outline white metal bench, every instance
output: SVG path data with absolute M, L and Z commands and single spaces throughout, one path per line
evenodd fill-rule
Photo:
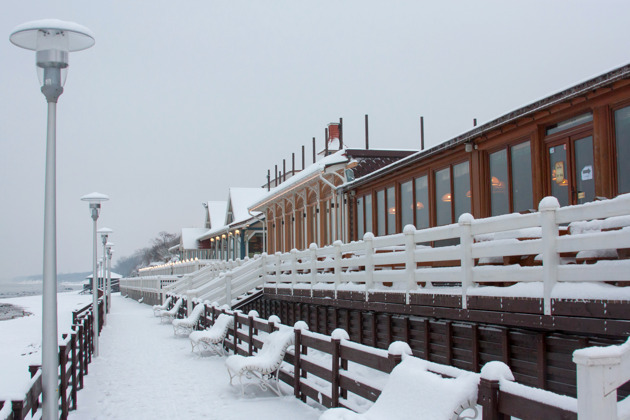
M 187 318 L 179 319 L 174 319 L 172 323 L 174 330 L 174 334 L 188 335 L 193 331 L 199 320 L 204 311 L 205 306 L 201 303 L 194 307 L 191 313 Z
M 203 350 L 209 350 L 210 352 L 224 356 L 226 354 L 224 349 L 223 342 L 227 336 L 228 330 L 234 323 L 234 317 L 224 314 L 220 314 L 217 318 L 212 326 L 209 330 L 199 331 L 192 332 L 189 336 L 193 352 L 198 348 L 200 355 Z
M 387 420 L 394 418 L 401 420 L 423 419 L 428 420 L 448 420 L 476 418 L 477 414 L 476 409 L 477 392 L 479 379 L 478 375 L 471 373 L 466 373 L 454 379 L 446 378 L 426 370 L 427 364 L 424 360 L 413 357 L 407 355 L 400 364 L 393 369 L 386 385 L 377 400 L 365 413 L 359 414 L 344 408 L 338 408 L 330 409 L 320 416 L 319 420 Z M 470 411 L 474 417 L 465 416 L 463 411 Z
M 172 298 L 173 297 L 169 296 L 162 305 L 153 305 L 154 316 L 160 316 L 163 311 L 167 310 L 168 307 L 172 301 Z
M 161 322 L 172 322 L 172 321 L 177 315 L 177 314 L 183 303 L 183 298 L 179 298 L 171 309 L 167 311 L 162 311 L 160 314 Z
M 247 357 L 239 355 L 232 355 L 226 359 L 226 365 L 230 378 L 230 384 L 233 384 L 233 379 L 238 378 L 241 388 L 241 392 L 243 395 L 245 386 L 253 384 L 257 385 L 264 391 L 270 389 L 279 396 L 282 396 L 279 386 L 279 371 L 288 348 L 294 344 L 294 332 L 292 328 L 283 327 L 278 331 L 271 333 L 267 338 L 262 348 L 256 355 Z M 250 380 L 244 382 L 243 378 Z

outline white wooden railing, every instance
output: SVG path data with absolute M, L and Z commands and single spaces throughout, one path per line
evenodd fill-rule
M 370 233 L 365 234 L 363 240 L 344 244 L 339 241 L 330 246 L 319 248 L 313 243 L 307 250 L 271 255 L 263 254 L 255 260 L 234 262 L 221 266 L 209 267 L 181 279 L 168 290 L 174 294 L 189 294 L 199 299 L 229 303 L 241 289 L 264 284 L 300 289 L 326 289 L 333 290 L 335 298 L 340 290 L 363 291 L 368 301 L 370 292 L 376 289 L 406 293 L 407 304 L 412 292 L 449 286 L 451 293 L 461 293 L 463 309 L 467 307 L 467 297 L 477 286 L 519 282 L 540 282 L 543 286 L 544 314 L 550 315 L 552 291 L 557 282 L 581 282 L 630 281 L 630 259 L 597 262 L 593 264 L 575 264 L 577 256 L 588 251 L 596 255 L 602 251 L 626 250 L 630 248 L 630 193 L 614 199 L 561 208 L 554 196 L 541 200 L 538 213 L 512 214 L 476 220 L 469 214 L 461 215 L 459 223 L 417 231 L 413 226 L 406 226 L 401 234 L 377 237 Z M 595 219 L 606 219 L 616 230 L 593 229 L 572 235 L 570 227 Z M 525 266 L 503 263 L 513 256 L 528 256 L 532 264 Z M 432 243 L 458 243 L 450 246 L 428 246 Z M 498 260 L 502 265 L 485 265 Z
M 213 264 L 217 260 L 203 260 L 196 259 L 192 260 L 165 263 L 160 265 L 139 269 L 139 276 L 144 277 L 162 275 L 176 275 L 193 273 L 201 269 L 207 265 Z
M 579 420 L 622 419 L 630 419 L 630 396 L 618 403 L 617 398 L 617 389 L 630 380 L 630 339 L 621 345 L 604 347 L 593 347 L 576 350 L 573 354 L 573 360 L 577 366 L 577 384 L 578 416 Z

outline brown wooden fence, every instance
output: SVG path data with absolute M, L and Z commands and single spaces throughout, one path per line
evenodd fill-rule
M 331 336 L 294 328 L 295 336 L 294 350 L 287 352 L 279 377 L 282 381 L 292 388 L 294 396 L 304 401 L 310 398 L 328 408 L 341 407 L 356 409 L 356 401 L 376 401 L 382 390 L 382 384 L 359 378 L 348 369 L 351 363 L 358 365 L 363 369 L 368 368 L 383 375 L 389 374 L 401 360 L 401 356 L 392 354 L 388 351 L 342 339 L 336 339 Z M 482 378 L 479 383 L 477 403 L 483 408 L 483 420 L 502 420 L 512 415 L 524 420 L 533 419 L 578 419 L 575 410 L 559 408 L 529 397 L 533 391 L 541 392 L 556 396 L 556 394 L 521 385 L 527 392 L 517 394 L 502 390 L 499 381 L 490 381 Z M 219 314 L 224 313 L 234 316 L 234 326 L 230 328 L 224 343 L 224 347 L 239 355 L 251 355 L 261 348 L 266 334 L 272 332 L 280 327 L 277 323 L 256 317 L 253 313 L 246 315 L 239 311 L 231 311 L 207 305 L 198 325 L 199 329 L 210 327 Z M 465 370 L 430 362 L 430 370 L 445 377 L 453 377 Z M 557 395 L 557 397 L 576 402 L 573 398 Z M 327 361 L 322 364 L 322 354 Z
M 77 408 L 77 391 L 83 388 L 84 376 L 88 374 L 88 366 L 92 359 L 93 347 L 93 318 L 92 303 L 73 312 L 73 320 L 72 331 L 68 334 L 63 334 L 59 349 L 60 380 L 59 384 L 60 404 L 60 419 L 67 419 L 68 412 Z M 23 399 L 7 401 L 0 401 L 0 420 L 22 420 L 28 416 L 36 417 L 37 411 L 41 404 L 42 388 L 41 365 L 30 365 L 29 369 L 31 378 L 27 391 Z M 99 300 L 99 319 L 103 320 L 103 313 L 104 307 L 103 300 Z M 11 410 L 6 409 L 4 404 L 10 404 Z M 99 327 L 99 335 L 102 328 L 102 322 Z

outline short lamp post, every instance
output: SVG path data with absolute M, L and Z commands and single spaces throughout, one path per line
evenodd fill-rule
M 111 284 L 112 280 L 111 273 L 111 261 L 114 250 L 113 251 L 114 244 L 110 242 L 106 243 L 107 253 L 107 306 L 106 311 L 108 314 L 111 306 Z
M 59 380 L 57 314 L 57 298 L 56 211 L 56 105 L 59 97 L 62 93 L 67 69 L 69 52 L 80 51 L 90 47 L 95 43 L 93 32 L 82 26 L 71 22 L 50 19 L 29 22 L 16 27 L 10 36 L 10 41 L 16 46 L 30 50 L 36 51 L 36 65 L 41 84 L 41 91 L 46 98 L 48 106 L 45 182 L 44 238 L 43 251 L 42 336 L 42 376 L 43 410 L 42 417 L 46 420 L 58 418 Z
M 108 238 L 113 232 L 111 229 L 104 227 L 99 229 L 97 233 L 101 234 L 103 258 L 102 259 L 102 268 L 101 273 L 103 281 L 102 286 L 104 298 L 105 308 L 103 315 L 103 325 L 107 324 L 106 323 L 107 311 L 109 297 L 107 293 L 106 282 L 107 255 L 106 245 L 107 245 Z
M 98 292 L 97 253 L 97 222 L 99 215 L 101 206 L 101 202 L 109 200 L 109 196 L 95 192 L 81 197 L 81 201 L 88 201 L 91 213 L 91 217 L 93 221 L 93 275 L 92 282 L 93 304 L 93 312 L 94 316 L 93 331 L 94 355 L 96 358 L 99 353 L 99 342 L 98 338 L 99 328 Z

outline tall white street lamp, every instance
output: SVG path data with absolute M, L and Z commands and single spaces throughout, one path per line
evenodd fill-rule
M 103 294 L 105 298 L 104 302 L 105 304 L 103 316 L 103 325 L 107 324 L 106 323 L 107 311 L 109 296 L 107 295 L 106 282 L 107 255 L 106 247 L 109 235 L 113 233 L 112 229 L 105 227 L 98 229 L 98 233 L 101 235 L 103 256 L 102 259 L 102 279 Z
M 45 185 L 44 238 L 43 262 L 42 329 L 42 370 L 43 416 L 45 420 L 58 418 L 58 402 L 59 398 L 58 377 L 57 286 L 56 229 L 56 103 L 63 92 L 69 53 L 86 49 L 95 44 L 94 36 L 90 30 L 78 24 L 50 19 L 29 22 L 16 27 L 10 35 L 10 42 L 19 47 L 36 51 L 36 65 L 42 86 L 41 91 L 46 98 L 48 104 Z
M 111 273 L 111 261 L 114 250 L 113 251 L 114 243 L 108 242 L 106 246 L 107 248 L 107 302 L 107 312 L 108 314 L 111 306 L 111 284 L 112 280 Z
M 109 196 L 95 192 L 81 197 L 81 201 L 88 201 L 91 213 L 91 217 L 93 221 L 93 277 L 92 281 L 93 303 L 93 309 L 94 317 L 93 330 L 94 356 L 98 356 L 99 352 L 99 342 L 98 338 L 99 326 L 98 295 L 98 289 L 97 285 L 98 281 L 97 264 L 97 222 L 100 212 L 101 202 L 109 200 Z

